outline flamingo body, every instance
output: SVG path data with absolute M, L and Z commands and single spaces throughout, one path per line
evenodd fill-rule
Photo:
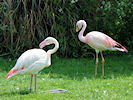
M 116 51 L 116 50 L 128 52 L 127 51 L 123 46 L 120 46 L 120 44 L 114 40 L 112 38 L 101 32 L 95 31 L 91 31 L 93 32 L 89 32 L 85 37 L 86 41 L 87 44 L 96 50 L 100 51 L 109 50 Z
M 55 38 L 51 37 L 46 38 L 44 41 L 41 42 L 39 46 L 40 46 L 40 49 L 31 49 L 24 52 L 18 59 L 15 65 L 8 74 L 6 78 L 7 79 L 13 76 L 21 74 L 30 74 L 32 75 L 31 77 L 31 81 L 30 90 L 32 90 L 32 83 L 33 74 L 35 74 L 35 92 L 36 90 L 36 74 L 41 70 L 46 67 L 50 66 L 51 64 L 51 54 L 55 53 L 59 47 L 59 43 L 58 42 Z M 52 49 L 47 51 L 47 52 L 42 49 L 44 46 L 49 45 L 51 44 L 55 44 L 55 47 Z
M 101 32 L 95 31 L 90 32 L 85 36 L 83 36 L 83 34 L 87 26 L 86 22 L 83 20 L 79 20 L 76 24 L 76 29 L 77 33 L 81 28 L 81 31 L 80 31 L 78 36 L 80 41 L 87 44 L 93 48 L 95 49 L 96 53 L 96 64 L 95 73 L 95 77 L 97 76 L 97 72 L 98 60 L 98 53 L 100 52 L 102 59 L 102 71 L 104 77 L 104 58 L 102 52 L 102 51 L 109 50 L 115 51 L 118 50 L 123 52 L 127 52 L 129 51 L 120 44 L 114 40 L 112 38 Z
M 6 80 L 7 79 L 12 76 L 19 74 L 36 74 L 45 67 L 50 66 L 50 61 L 47 54 L 44 50 L 40 49 L 32 49 L 28 50 L 21 55 L 18 59 L 15 66 L 14 66 L 7 76 Z M 16 70 L 15 72 L 13 71 Z

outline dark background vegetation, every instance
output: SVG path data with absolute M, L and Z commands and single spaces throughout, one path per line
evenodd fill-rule
M 86 57 L 94 53 L 94 50 L 86 44 L 80 42 L 78 38 L 78 33 L 75 32 L 75 25 L 78 20 L 83 19 L 87 22 L 87 28 L 84 35 L 90 31 L 96 30 L 104 33 L 108 35 L 120 43 L 124 46 L 130 51 L 133 49 L 133 33 L 132 35 L 133 29 L 133 4 L 132 0 L 110 0 L 112 1 L 106 0 L 1 0 L 0 3 L 0 56 L 6 55 L 13 58 L 20 56 L 21 53 L 29 49 L 34 48 L 39 48 L 39 43 L 47 37 L 52 36 L 58 40 L 60 44 L 60 48 L 56 54 L 61 57 Z M 111 52 L 107 52 L 110 54 L 111 56 Z

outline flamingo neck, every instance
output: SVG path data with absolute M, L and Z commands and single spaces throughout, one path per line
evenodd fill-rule
M 80 31 L 78 36 L 80 41 L 85 43 L 86 42 L 85 37 L 84 35 L 83 37 L 83 34 L 85 30 L 87 25 L 85 24 L 87 23 L 83 23 L 83 27 L 82 27 L 81 31 Z
M 55 44 L 55 47 L 52 49 L 47 51 L 48 59 L 49 57 L 48 66 L 52 65 L 51 64 L 51 54 L 55 53 L 58 49 L 59 48 L 59 44 L 56 40 L 54 44 Z
M 48 54 L 48 66 L 52 65 L 51 64 L 51 56 L 52 55 Z
M 54 48 L 47 51 L 48 56 L 51 57 L 51 54 L 55 53 L 58 49 L 59 47 L 59 43 L 56 41 L 54 42 L 55 46 Z

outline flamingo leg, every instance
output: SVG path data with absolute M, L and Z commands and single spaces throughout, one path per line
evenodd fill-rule
M 32 91 L 32 86 L 33 74 L 31 76 L 31 82 L 30 87 L 30 91 Z
M 35 74 L 35 93 L 37 89 L 36 90 L 37 86 L 36 88 L 36 82 L 37 74 Z
M 95 78 L 97 76 L 97 72 L 98 62 L 98 52 L 96 52 L 96 62 L 95 73 Z
M 104 78 L 104 58 L 102 52 L 100 52 L 102 59 L 102 75 Z

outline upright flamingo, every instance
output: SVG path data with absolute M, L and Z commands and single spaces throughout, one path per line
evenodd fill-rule
M 24 52 L 18 59 L 15 66 L 14 66 L 8 74 L 6 78 L 7 79 L 13 76 L 21 74 L 31 74 L 31 79 L 30 90 L 32 90 L 32 84 L 33 74 L 35 74 L 35 92 L 36 90 L 36 81 L 37 73 L 44 68 L 50 66 L 51 64 L 51 54 L 55 53 L 59 47 L 59 43 L 58 42 L 55 38 L 51 37 L 46 38 L 44 41 L 41 42 L 39 46 L 40 46 L 41 49 L 31 49 Z M 53 49 L 49 50 L 46 52 L 41 48 L 46 47 L 44 46 L 49 45 L 51 44 L 55 44 L 55 47 Z
M 100 52 L 102 59 L 102 76 L 104 76 L 104 58 L 102 52 L 102 51 L 107 50 L 109 50 L 116 51 L 116 50 L 128 52 L 129 51 L 120 44 L 114 40 L 110 37 L 103 33 L 96 31 L 89 32 L 86 36 L 83 36 L 83 34 L 87 26 L 86 22 L 83 20 L 79 20 L 76 24 L 76 32 L 78 32 L 81 28 L 81 31 L 80 31 L 78 36 L 80 41 L 87 44 L 93 48 L 95 49 L 96 53 L 96 64 L 95 73 L 95 77 L 97 76 L 97 72 L 98 60 L 98 53 Z

